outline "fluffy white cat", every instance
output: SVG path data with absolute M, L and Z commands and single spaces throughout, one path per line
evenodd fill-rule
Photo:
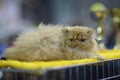
M 95 40 L 95 32 L 92 28 L 83 26 L 73 26 L 75 27 L 66 26 L 50 25 L 46 25 L 40 24 L 40 25 L 38 29 L 39 30 L 27 32 L 20 35 L 14 43 L 14 46 L 11 47 L 7 49 L 6 50 L 4 54 L 4 58 L 5 57 L 8 59 L 13 59 L 23 61 L 40 61 L 59 60 L 71 60 L 87 58 L 94 58 L 103 59 L 103 57 L 97 54 L 96 54 L 98 46 Z

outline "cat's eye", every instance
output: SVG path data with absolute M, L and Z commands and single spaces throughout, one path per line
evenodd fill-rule
M 85 39 L 80 39 L 80 41 L 84 42 L 85 41 L 87 40 Z
M 74 39 L 69 39 L 70 41 L 74 41 Z

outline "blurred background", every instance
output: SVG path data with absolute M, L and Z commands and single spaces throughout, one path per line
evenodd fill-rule
M 120 7 L 120 1 L 118 0 L 0 0 L 0 53 L 2 54 L 5 49 L 6 48 L 12 45 L 12 43 L 17 36 L 22 32 L 24 31 L 36 29 L 37 27 L 41 22 L 45 24 L 53 24 L 72 25 L 80 25 L 89 26 L 95 29 L 97 29 L 98 25 L 98 22 L 92 19 L 90 15 L 90 8 L 93 4 L 98 2 L 101 3 L 109 10 Z M 109 13 L 103 23 L 104 27 L 104 37 L 105 35 L 104 42 L 107 49 L 113 49 L 115 44 L 115 32 L 114 28 L 115 26 L 113 20 L 113 16 Z

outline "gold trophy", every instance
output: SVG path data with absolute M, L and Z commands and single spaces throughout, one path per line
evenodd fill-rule
M 106 7 L 101 3 L 97 3 L 93 4 L 90 8 L 90 14 L 91 18 L 95 21 L 97 21 L 98 26 L 97 24 L 97 42 L 98 40 L 99 47 L 104 48 L 105 47 L 104 44 L 103 40 L 104 38 L 104 22 L 107 16 L 107 12 L 108 12 Z
M 110 10 L 110 14 L 111 14 L 113 18 L 114 28 L 115 32 L 115 36 L 116 44 L 114 48 L 120 49 L 120 8 L 112 8 L 114 9 Z

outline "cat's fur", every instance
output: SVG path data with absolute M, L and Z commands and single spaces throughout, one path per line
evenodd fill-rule
M 60 26 L 56 25 L 45 25 L 41 24 L 39 27 L 39 29 L 35 31 L 32 31 L 21 34 L 14 43 L 14 46 L 10 48 L 9 48 L 5 51 L 4 56 L 5 57 L 8 59 L 12 59 L 24 61 L 38 61 L 42 60 L 46 61 L 51 60 L 58 60 L 62 59 L 67 60 L 79 59 L 88 58 L 95 58 L 102 59 L 102 57 L 100 55 L 96 54 L 97 48 L 98 48 L 97 44 L 95 40 L 95 32 L 92 28 L 88 27 L 81 26 L 67 27 Z

